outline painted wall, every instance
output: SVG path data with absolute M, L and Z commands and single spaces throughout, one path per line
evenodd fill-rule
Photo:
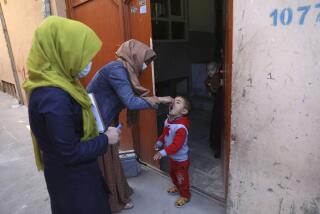
M 281 0 L 258 1 L 246 0 L 234 0 L 233 55 L 232 116 L 232 138 L 227 213 L 256 214 L 291 213 L 320 214 L 320 73 L 320 5 L 316 6 L 319 1 L 309 0 Z M 276 21 L 270 15 L 276 8 L 278 13 Z M 311 7 L 303 19 L 302 14 L 309 8 L 298 8 L 306 5 Z
M 18 0 L 13 0 L 7 1 L 1 0 L 1 3 L 10 39 L 17 70 L 20 82 L 21 85 L 24 80 L 26 75 L 26 65 L 25 65 L 31 44 L 33 33 L 36 27 L 42 20 L 42 1 Z M 8 73 L 12 72 L 11 69 L 11 65 L 5 69 Z M 1 47 L 1 51 L 7 51 L 7 48 L 2 49 Z
M 20 84 L 22 84 L 26 77 L 27 72 L 26 69 L 26 62 L 31 45 L 33 35 L 36 28 L 42 21 L 44 16 L 43 11 L 43 0 L 0 0 L 2 7 L 10 39 L 17 71 L 18 73 Z M 0 65 L 0 79 L 6 79 L 10 80 L 10 82 L 15 84 L 12 73 L 11 65 L 8 56 L 8 52 L 4 38 L 3 31 L 1 28 L 0 39 L 0 58 L 1 56 Z M 64 1 L 58 0 L 51 0 L 52 14 L 57 14 L 65 17 L 65 6 Z M 23 91 L 24 99 L 26 102 L 26 98 Z
M 4 34 L 2 29 L 2 24 L 0 21 L 0 83 L 1 85 L 1 81 L 5 81 L 14 84 L 14 80 L 11 67 L 10 60 Z

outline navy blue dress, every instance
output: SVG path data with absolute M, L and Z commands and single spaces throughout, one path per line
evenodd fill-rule
M 29 118 L 31 128 L 43 153 L 45 179 L 50 197 L 52 214 L 86 214 L 90 213 L 99 214 L 106 214 L 111 213 L 108 202 L 108 190 L 105 184 L 96 158 L 107 150 L 108 140 L 106 135 L 102 134 L 86 142 L 79 142 L 83 134 L 83 127 L 82 108 L 69 94 L 60 88 L 50 87 L 42 87 L 34 90 L 30 96 L 29 107 Z

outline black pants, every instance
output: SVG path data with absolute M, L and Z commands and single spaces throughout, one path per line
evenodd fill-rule
M 214 151 L 216 155 L 216 156 L 220 156 L 221 152 L 222 135 L 223 119 L 223 105 L 224 107 L 223 91 L 221 87 L 213 96 L 213 106 L 211 116 L 210 135 L 210 146 Z

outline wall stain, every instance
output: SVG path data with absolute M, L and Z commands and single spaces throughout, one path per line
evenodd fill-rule
M 300 208 L 303 212 L 305 214 L 320 214 L 320 211 L 316 201 L 316 198 L 311 201 L 307 203 L 308 202 L 303 203 L 303 204 Z
M 279 209 L 278 214 L 280 214 L 282 209 L 283 198 L 281 198 L 280 201 L 279 205 Z
M 306 99 L 306 95 L 304 95 L 302 101 L 304 103 Z
M 281 163 L 279 162 L 274 162 L 273 164 L 274 166 L 279 165 L 281 165 Z
M 286 188 L 281 184 L 279 182 L 278 187 L 284 190 Z
M 250 87 L 253 87 L 253 81 L 251 77 L 250 76 L 247 80 L 249 83 L 250 84 L 246 86 Z
M 246 90 L 247 89 L 243 88 L 242 95 L 243 99 L 244 98 L 246 97 Z
M 272 73 L 268 73 L 267 76 L 268 74 L 268 78 L 266 79 L 275 80 L 272 76 Z
M 295 208 L 295 204 L 293 204 L 295 203 L 291 204 L 290 210 L 290 214 L 296 214 Z

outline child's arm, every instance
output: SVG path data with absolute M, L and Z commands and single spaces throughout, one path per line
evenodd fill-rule
M 156 160 L 160 160 L 162 158 L 162 154 L 161 156 L 160 152 L 158 152 L 154 155 L 153 159 Z
M 163 145 L 164 142 L 165 134 L 164 130 L 161 135 L 159 137 L 157 142 L 162 143 Z
M 185 141 L 186 135 L 187 137 L 187 131 L 183 128 L 181 128 L 177 130 L 174 138 L 172 144 L 167 147 L 164 149 L 160 151 L 160 153 L 162 157 L 165 156 L 177 153 L 182 147 Z
M 157 152 L 159 149 L 160 148 L 163 146 L 163 142 L 159 141 L 157 141 L 154 146 L 154 148 Z
M 166 129 L 169 129 L 165 127 L 162 133 L 159 137 L 155 145 L 154 146 L 155 150 L 158 150 L 158 148 L 162 147 L 164 143 L 166 134 L 167 134 L 168 130 Z

